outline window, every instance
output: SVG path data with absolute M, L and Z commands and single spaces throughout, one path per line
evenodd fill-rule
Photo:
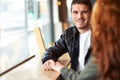
M 22 61 L 28 57 L 29 56 L 27 40 L 28 39 L 27 36 L 26 27 L 25 8 L 25 0 L 0 0 L 0 73 L 8 69 L 18 63 Z

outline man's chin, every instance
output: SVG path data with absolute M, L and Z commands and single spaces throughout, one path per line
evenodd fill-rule
M 78 28 L 83 28 L 85 26 L 80 24 L 75 26 Z
M 79 27 L 83 27 L 85 25 L 82 23 L 78 23 L 77 26 Z
M 77 26 L 78 29 L 84 29 L 86 27 L 82 26 Z

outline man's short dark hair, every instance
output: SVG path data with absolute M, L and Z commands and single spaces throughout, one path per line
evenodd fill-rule
M 92 11 L 92 4 L 90 0 L 73 0 L 71 4 L 71 12 L 72 10 L 72 5 L 77 4 L 83 4 L 88 6 L 90 11 Z

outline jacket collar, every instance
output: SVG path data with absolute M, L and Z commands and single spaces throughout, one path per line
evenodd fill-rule
M 76 27 L 77 26 L 73 26 L 73 31 L 74 29 L 73 33 L 74 31 L 74 37 L 80 34 L 79 33 L 79 32 Z

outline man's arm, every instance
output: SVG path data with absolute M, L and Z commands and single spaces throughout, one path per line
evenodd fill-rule
M 47 49 L 43 55 L 42 60 L 43 65 L 45 70 L 51 70 L 53 69 L 49 66 L 54 63 L 56 62 L 54 61 L 57 61 L 60 56 L 67 52 L 65 40 L 64 39 L 65 35 L 63 34 L 62 34 L 59 40 L 55 42 L 55 44 L 51 47 Z
M 46 62 L 47 60 L 51 59 L 55 61 L 57 61 L 60 56 L 67 52 L 66 44 L 65 39 L 66 36 L 65 33 L 63 33 L 58 41 L 55 42 L 53 46 L 47 49 L 44 53 L 42 59 L 42 63 Z

